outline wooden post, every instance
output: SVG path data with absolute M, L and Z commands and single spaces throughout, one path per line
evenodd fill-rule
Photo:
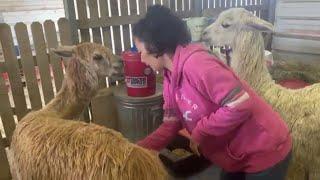
M 269 8 L 268 17 L 268 21 L 272 23 L 273 24 L 275 20 L 275 14 L 276 4 L 276 0 L 269 0 Z
M 237 1 L 236 0 L 232 0 L 232 7 L 236 7 Z
M 4 80 L 1 76 L 0 78 L 0 102 L 1 100 L 0 107 L 0 113 L 3 126 L 8 142 L 11 143 L 11 139 L 15 128 L 15 123 L 13 115 L 14 115 L 12 111 L 10 103 L 6 85 Z
M 20 22 L 15 25 L 15 30 L 17 37 L 17 39 L 21 56 L 21 62 L 27 85 L 27 87 L 30 99 L 32 110 L 37 110 L 42 108 L 41 98 L 40 93 L 38 86 L 38 82 L 35 73 L 34 74 L 35 68 L 32 53 L 31 47 L 30 46 L 30 42 L 26 24 Z
M 16 54 L 15 52 L 13 39 L 11 29 L 9 25 L 7 24 L 0 24 L 0 40 L 3 52 L 3 54 L 5 61 L 5 66 L 6 66 L 9 77 L 11 88 L 13 98 L 16 112 L 17 117 L 18 115 L 18 120 L 19 120 L 27 113 L 27 109 L 25 96 L 24 93 L 21 79 L 19 66 Z
M 203 9 L 208 9 L 208 0 L 203 0 Z
M 243 7 L 246 6 L 247 2 L 246 0 L 240 0 L 242 1 L 242 5 Z
M 163 5 L 169 8 L 170 8 L 170 2 L 169 1 L 171 0 L 163 0 Z
M 189 8 L 190 10 L 189 4 L 189 0 L 184 0 L 184 11 L 190 12 L 188 11 L 190 11 Z
M 69 21 L 71 29 L 71 35 L 72 43 L 75 44 L 79 43 L 78 30 L 76 18 L 74 2 L 73 0 L 63 0 L 65 13 L 65 16 Z
M 266 0 L 263 0 L 261 4 L 263 8 L 262 9 L 260 12 L 260 18 L 265 20 L 268 21 L 269 21 L 269 16 L 271 12 L 272 14 L 272 10 L 270 9 L 269 8 L 271 2 Z M 274 15 L 274 12 L 273 13 Z
M 6 180 L 7 179 L 12 179 L 10 172 L 10 170 L 7 155 L 6 157 L 5 147 L 1 138 L 1 135 L 0 137 L 0 179 Z
M 71 31 L 70 24 L 66 18 L 60 18 L 58 21 L 58 26 L 60 34 L 59 33 L 60 37 L 60 40 L 62 45 L 75 45 L 72 43 L 71 36 Z
M 90 20 L 98 20 L 99 18 L 98 9 L 98 5 L 97 0 L 92 0 L 88 1 L 89 10 L 90 14 Z M 93 40 L 93 42 L 97 43 L 102 44 L 102 40 L 101 35 L 100 27 L 96 27 L 98 28 L 92 28 Z
M 177 13 L 182 13 L 182 0 L 177 0 L 176 9 L 177 7 Z
M 202 12 L 202 1 L 200 0 L 195 0 L 194 2 L 194 6 L 195 10 L 194 8 L 195 14 L 195 16 L 201 16 Z
M 227 7 L 226 4 L 227 6 L 226 1 L 228 0 L 221 0 L 221 6 L 222 8 L 226 8 Z
M 51 76 L 50 72 L 49 61 L 47 53 L 46 43 L 44 38 L 44 34 L 42 25 L 38 22 L 33 22 L 31 25 L 31 29 L 36 53 L 36 57 L 37 65 L 39 69 L 40 72 L 42 89 L 44 97 L 45 104 L 46 104 L 52 100 L 54 96 L 53 90 L 53 86 L 51 80 Z
M 115 51 L 116 54 L 120 54 L 122 50 L 121 39 L 120 30 L 120 26 L 113 26 L 114 45 Z M 112 17 L 119 16 L 118 5 L 118 1 L 116 0 L 110 0 L 111 11 Z
M 146 1 L 147 5 L 147 9 L 148 7 L 153 5 L 153 0 L 148 0 Z
M 176 7 L 175 0 L 170 0 L 169 4 L 170 2 L 170 9 L 173 11 L 175 11 Z
M 146 4 L 145 0 L 139 0 L 139 7 L 140 15 L 144 16 L 143 15 L 146 13 Z
M 123 27 L 123 39 L 124 49 L 127 50 L 131 47 L 130 38 L 130 31 L 129 24 L 125 24 L 121 27 Z M 128 11 L 128 9 L 129 5 L 128 5 L 126 0 L 122 0 L 120 1 L 121 5 L 121 16 L 129 16 Z
M 109 26 L 105 26 L 107 27 L 102 27 L 102 33 L 104 44 L 104 45 L 110 49 L 112 49 L 112 48 L 111 31 Z M 105 18 L 109 17 L 108 2 L 108 0 L 101 0 L 99 1 L 100 5 L 100 8 L 101 18 Z
M 57 48 L 58 46 L 57 33 L 54 22 L 51 20 L 46 20 L 44 23 L 45 34 L 48 48 L 49 48 L 49 55 L 50 62 L 53 72 L 55 84 L 55 88 L 56 92 L 58 92 L 62 86 L 62 82 L 64 78 L 63 70 L 62 67 L 62 63 L 61 58 L 57 56 L 51 51 L 50 50 L 52 48 Z
M 3 15 L 4 14 L 0 13 L 0 23 L 4 23 L 4 20 Z
M 86 22 L 87 24 L 88 22 L 87 11 L 87 7 L 86 0 L 77 0 L 76 3 L 77 1 L 78 18 L 78 19 Z M 89 29 L 80 29 L 81 38 L 81 42 L 90 42 L 91 37 L 90 36 Z

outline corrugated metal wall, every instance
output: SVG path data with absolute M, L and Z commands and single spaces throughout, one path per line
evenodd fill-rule
M 320 81 L 320 9 L 320 0 L 278 0 L 276 8 L 276 16 L 275 23 L 276 33 L 274 34 L 272 47 L 276 64 L 288 70 L 306 72 L 313 80 Z

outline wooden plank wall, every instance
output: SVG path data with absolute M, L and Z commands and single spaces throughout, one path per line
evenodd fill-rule
M 203 12 L 205 16 L 212 17 L 217 17 L 220 12 L 227 9 L 232 8 L 241 7 L 246 9 L 250 11 L 255 15 L 263 19 L 268 20 L 269 20 L 269 10 L 270 2 L 274 0 L 203 0 L 202 7 Z
M 80 42 L 93 42 L 102 43 L 108 47 L 112 48 L 114 53 L 119 54 L 124 50 L 130 48 L 132 44 L 132 29 L 131 25 L 143 16 L 149 6 L 155 4 L 161 4 L 171 8 L 174 11 L 181 17 L 186 17 L 195 16 L 197 11 L 201 11 L 201 9 L 197 9 L 195 5 L 202 2 L 198 0 L 129 0 L 92 0 L 88 1 L 84 0 L 77 0 L 75 4 L 69 3 L 65 0 L 66 12 L 67 17 L 72 22 L 76 23 L 77 30 L 72 31 L 76 31 L 80 30 Z M 78 16 L 73 15 L 78 13 Z M 70 26 L 74 28 L 74 25 Z
M 146 11 L 148 6 L 155 4 L 161 4 L 166 6 L 176 12 L 179 16 L 183 18 L 197 16 L 201 16 L 203 11 L 211 11 L 211 14 L 216 14 L 231 7 L 243 7 L 249 10 L 256 15 L 267 20 L 270 18 L 268 12 L 270 4 L 273 0 L 129 0 L 92 0 L 88 1 L 84 0 L 77 0 L 75 4 L 69 3 L 65 0 L 65 9 L 67 17 L 73 24 L 70 26 L 77 29 L 72 31 L 74 32 L 80 30 L 81 41 L 94 42 L 102 43 L 112 48 L 114 53 L 118 54 L 122 51 L 131 47 L 131 24 L 135 23 L 140 18 L 141 18 Z M 77 39 L 76 37 L 72 39 Z

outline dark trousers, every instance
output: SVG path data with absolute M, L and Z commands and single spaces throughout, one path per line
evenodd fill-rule
M 255 173 L 247 173 L 241 172 L 229 173 L 222 170 L 220 177 L 220 180 L 284 180 L 286 176 L 288 167 L 291 157 L 291 152 L 290 152 L 285 159 L 280 162 L 274 166 L 268 169 L 261 172 Z

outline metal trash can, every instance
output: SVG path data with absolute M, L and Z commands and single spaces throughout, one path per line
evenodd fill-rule
M 163 116 L 163 102 L 162 89 L 163 89 L 161 84 L 157 84 L 156 94 L 146 97 L 132 97 L 128 96 L 125 85 L 121 85 L 115 89 L 114 94 L 116 101 L 119 120 L 119 131 L 127 138 L 132 142 L 135 142 L 143 138 L 152 132 L 159 127 L 162 122 Z

